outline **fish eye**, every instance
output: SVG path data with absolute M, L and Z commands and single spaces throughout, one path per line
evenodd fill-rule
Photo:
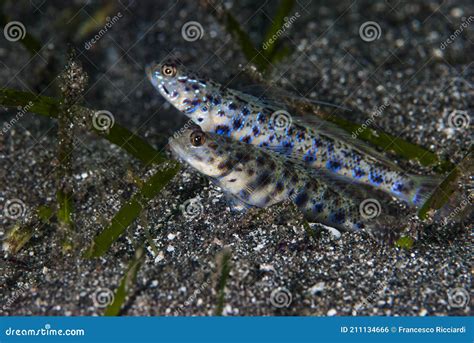
M 191 144 L 196 147 L 202 146 L 205 142 L 206 138 L 204 132 L 200 131 L 201 130 L 196 130 L 191 133 L 190 138 Z
M 170 65 L 166 64 L 162 66 L 161 71 L 162 75 L 168 77 L 173 77 L 176 75 L 177 71 L 176 66 L 169 64 Z

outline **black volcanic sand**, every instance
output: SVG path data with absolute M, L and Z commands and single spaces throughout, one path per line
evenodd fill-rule
M 213 315 L 219 303 L 218 284 L 223 253 L 230 253 L 230 273 L 224 290 L 223 315 L 469 315 L 469 306 L 457 306 L 450 294 L 468 295 L 471 283 L 469 230 L 460 226 L 426 229 L 410 250 L 380 246 L 363 234 L 344 234 L 339 239 L 325 229 L 312 238 L 304 228 L 297 212 L 287 204 L 241 215 L 230 213 L 221 191 L 197 173 L 185 167 L 102 258 L 85 261 L 78 252 L 63 255 L 54 223 L 37 230 L 28 244 L 15 256 L 5 250 L 1 254 L 0 313 L 8 315 L 99 315 L 104 311 L 92 301 L 98 289 L 116 289 L 136 248 L 149 233 L 145 261 L 121 313 L 125 315 Z M 456 110 L 472 114 L 474 89 L 472 64 L 474 33 L 471 25 L 443 49 L 439 48 L 474 10 L 471 1 L 418 2 L 414 3 L 325 1 L 300 3 L 294 10 L 301 14 L 282 39 L 294 52 L 273 68 L 269 81 L 298 95 L 344 105 L 355 110 L 346 119 L 362 124 L 385 100 L 390 102 L 373 125 L 458 163 L 472 142 L 471 130 L 450 128 L 448 116 Z M 140 1 L 116 8 L 123 16 L 90 50 L 83 48 L 91 35 L 76 42 L 78 56 L 90 77 L 84 105 L 113 112 L 117 122 L 138 133 L 156 147 L 160 147 L 187 119 L 166 103 L 145 78 L 145 65 L 173 54 L 187 65 L 224 83 L 232 81 L 246 61 L 236 42 L 208 12 L 193 2 L 165 2 Z M 132 179 L 150 177 L 152 170 L 98 136 L 79 130 L 75 141 L 74 170 L 76 245 L 84 250 L 137 188 Z M 0 136 L 0 227 L 5 233 L 15 222 L 2 215 L 6 200 L 21 199 L 28 214 L 38 206 L 53 203 L 55 195 L 56 122 L 33 114 L 26 114 L 5 134 Z M 36 11 L 27 2 L 4 7 L 11 20 L 18 20 L 45 45 L 40 56 L 31 57 L 22 45 L 0 39 L 1 86 L 57 96 L 53 81 L 56 71 L 45 64 L 63 66 L 68 42 L 74 35 L 65 23 L 76 11 L 78 18 L 88 18 L 96 10 L 88 6 L 66 9 L 60 0 L 40 4 Z M 230 9 L 254 41 L 261 41 L 262 30 L 274 13 L 273 3 L 260 7 L 254 2 L 228 3 Z M 201 41 L 187 42 L 181 35 L 181 26 L 190 19 L 200 22 L 205 31 Z M 382 30 L 380 39 L 365 43 L 359 36 L 359 26 L 369 20 L 378 22 Z M 195 219 L 184 216 L 180 207 L 189 198 L 199 198 L 203 211 Z M 282 308 L 272 304 L 272 293 L 280 291 L 292 296 Z M 399 161 L 404 169 L 417 173 L 432 173 L 412 162 Z M 10 121 L 16 114 L 16 109 L 2 110 L 2 121 Z

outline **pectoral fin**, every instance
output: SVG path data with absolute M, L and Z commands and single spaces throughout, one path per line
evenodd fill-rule
M 229 193 L 225 193 L 224 195 L 227 203 L 231 211 L 231 212 L 244 213 L 250 208 L 252 207 L 252 206 L 244 202 L 234 195 Z

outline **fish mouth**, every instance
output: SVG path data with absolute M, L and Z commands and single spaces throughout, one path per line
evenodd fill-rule
M 171 156 L 172 158 L 181 162 L 183 161 L 183 160 L 180 154 L 177 149 L 173 146 L 169 145 L 169 151 L 171 152 Z
M 151 64 L 146 66 L 145 71 L 147 77 L 151 82 L 153 78 L 153 72 L 155 65 L 153 64 Z
M 145 73 L 150 82 L 156 87 L 159 85 L 159 82 L 162 77 L 160 73 L 155 72 L 161 69 L 160 64 L 156 63 L 151 63 L 145 67 Z
M 184 160 L 183 156 L 184 152 L 183 148 L 179 145 L 173 137 L 170 137 L 167 146 L 169 149 L 174 159 L 175 158 L 177 160 L 184 161 Z

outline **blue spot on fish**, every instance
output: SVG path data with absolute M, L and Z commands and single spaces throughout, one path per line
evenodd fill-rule
M 305 132 L 303 131 L 301 131 L 297 133 L 296 137 L 299 142 L 303 141 L 305 138 Z
M 383 182 L 383 178 L 382 175 L 371 172 L 369 175 L 369 178 L 370 182 L 376 185 L 378 185 L 382 183 Z
M 318 138 L 314 138 L 312 144 L 313 148 L 317 150 L 318 147 L 322 145 L 322 141 L 319 139 Z
M 342 224 L 345 220 L 345 216 L 344 212 L 340 211 L 337 212 L 330 215 L 330 220 L 335 223 L 338 224 Z
M 240 141 L 241 141 L 248 144 L 251 143 L 252 139 L 253 138 L 249 135 L 247 135 L 242 137 L 241 136 Z
M 357 179 L 358 179 L 364 176 L 365 174 L 365 173 L 361 168 L 355 167 L 352 172 L 353 177 Z
M 252 129 L 253 135 L 255 136 L 259 135 L 260 131 L 259 127 L 258 126 L 254 126 Z
M 224 125 L 220 125 L 216 127 L 215 132 L 220 135 L 225 135 L 230 136 L 230 128 L 228 126 Z
M 303 191 L 298 194 L 295 199 L 294 202 L 297 206 L 301 206 L 305 205 L 308 200 L 308 195 L 307 193 Z
M 422 199 L 421 194 L 420 196 L 421 188 L 419 188 L 416 192 L 416 193 L 413 197 L 412 201 L 415 205 L 419 205 L 419 204 Z
M 197 108 L 196 106 L 192 107 L 191 107 L 185 110 L 185 113 L 189 114 L 195 112 Z
M 322 213 L 324 208 L 323 204 L 322 203 L 318 203 L 313 206 L 313 212 L 318 213 Z
M 392 191 L 396 193 L 401 193 L 404 188 L 404 184 L 401 182 L 395 182 L 392 187 Z
M 222 103 L 220 102 L 222 101 L 220 97 L 218 96 L 214 97 L 213 97 L 212 101 L 213 105 L 217 105 L 216 106 Z
M 329 160 L 326 164 L 326 168 L 335 172 L 336 172 L 341 169 L 341 163 L 338 161 L 333 160 Z
M 311 151 L 309 151 L 304 155 L 303 160 L 306 162 L 313 162 L 317 159 L 316 157 L 316 153 L 310 150 Z
M 260 112 L 257 115 L 257 121 L 262 124 L 263 123 L 266 121 L 267 117 L 264 113 Z
M 244 121 L 242 119 L 238 118 L 236 118 L 235 120 L 234 118 L 233 125 L 233 129 L 236 130 L 240 130 L 244 125 Z
M 244 107 L 242 110 L 241 114 L 244 116 L 246 116 L 250 114 L 250 110 L 248 108 Z

